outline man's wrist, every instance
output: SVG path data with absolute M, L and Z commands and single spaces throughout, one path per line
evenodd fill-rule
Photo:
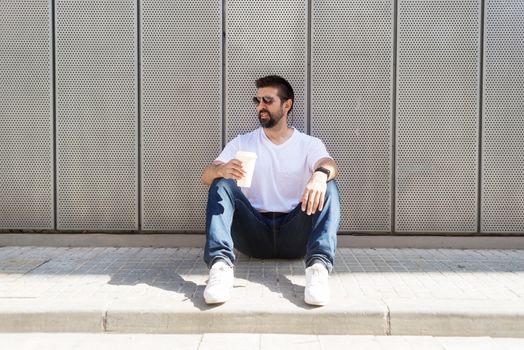
M 326 182 L 327 182 L 329 178 L 327 174 L 319 171 L 313 173 L 313 177 L 320 179 Z
M 317 167 L 314 172 L 315 173 L 313 174 L 318 173 L 326 175 L 326 182 L 329 179 L 331 172 L 330 170 L 324 167 Z

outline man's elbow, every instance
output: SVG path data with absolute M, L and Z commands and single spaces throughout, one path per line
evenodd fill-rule
M 201 177 L 201 181 L 203 184 L 208 186 L 211 185 L 213 178 L 212 171 L 213 167 L 212 163 L 211 165 L 208 165 L 204 170 Z
M 205 185 L 209 186 L 211 183 L 211 181 L 209 179 L 208 169 L 206 168 L 201 177 L 201 182 Z

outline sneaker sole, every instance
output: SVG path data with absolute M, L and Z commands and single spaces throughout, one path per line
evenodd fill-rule
M 210 305 L 213 304 L 221 304 L 226 302 L 231 298 L 229 297 L 225 298 L 219 299 L 214 299 L 204 298 L 206 304 Z
M 304 299 L 305 303 L 312 306 L 324 306 L 328 304 L 329 302 L 329 300 L 323 301 L 315 301 L 309 300 L 306 298 Z

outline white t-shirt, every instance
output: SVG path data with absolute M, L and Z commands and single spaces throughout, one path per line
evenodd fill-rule
M 248 134 L 239 135 L 228 143 L 216 160 L 226 163 L 235 157 L 236 151 L 247 151 L 256 153 L 257 157 L 251 188 L 241 188 L 243 192 L 254 208 L 260 212 L 290 212 L 297 206 L 303 194 L 306 185 L 314 170 L 315 163 L 320 159 L 326 157 L 331 158 L 323 142 L 319 139 L 302 133 L 295 129 L 291 137 L 282 144 L 276 145 L 269 140 L 261 126 Z

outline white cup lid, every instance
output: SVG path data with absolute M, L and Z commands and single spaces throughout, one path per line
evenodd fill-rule
M 236 153 L 236 157 L 249 158 L 256 159 L 257 157 L 256 153 L 252 152 L 243 151 L 239 151 Z

